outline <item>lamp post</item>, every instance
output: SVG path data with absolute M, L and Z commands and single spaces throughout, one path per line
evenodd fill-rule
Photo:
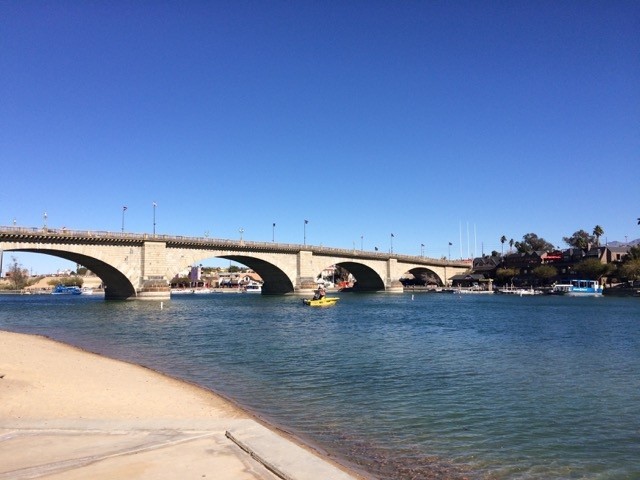
M 275 229 L 276 225 L 275 221 L 272 225 L 272 242 L 275 242 Z
M 239 230 L 240 236 L 240 241 L 242 244 L 243 238 L 244 228 L 243 230 L 242 226 Z
M 450 253 L 452 244 L 450 241 L 448 244 L 448 259 L 450 260 L 451 255 Z
M 421 245 L 421 257 L 424 257 L 424 252 L 425 246 L 423 242 Z
M 303 225 L 304 230 L 303 241 L 303 245 L 307 246 L 306 245 L 306 225 L 308 224 L 308 220 L 306 218 L 304 221 L 304 227 Z
M 14 216 L 13 223 L 14 228 L 16 225 L 16 219 Z
M 361 251 L 363 251 L 363 235 L 361 235 Z
M 43 227 L 46 231 L 47 227 L 47 220 L 48 216 L 46 212 L 44 212 L 43 217 Z
M 157 203 L 155 202 L 153 202 L 153 233 L 154 237 L 156 233 L 156 211 Z
M 123 206 L 122 209 L 122 217 L 121 232 L 124 233 L 125 219 L 125 211 L 126 211 L 128 207 L 127 206 Z
M 394 235 L 392 232 L 390 235 L 390 253 L 393 254 L 393 241 Z

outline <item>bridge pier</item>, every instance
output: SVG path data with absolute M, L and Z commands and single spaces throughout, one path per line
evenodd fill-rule
M 137 290 L 135 298 L 141 300 L 170 300 L 170 286 L 167 281 L 161 280 L 157 280 L 153 281 L 147 281 L 141 289 Z

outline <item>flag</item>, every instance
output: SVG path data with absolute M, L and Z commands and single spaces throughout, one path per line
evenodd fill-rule
M 276 223 L 273 223 L 273 227 L 277 226 L 276 225 Z
M 375 251 L 378 251 L 378 247 L 377 246 L 373 248 L 375 248 Z
M 127 206 L 123 206 L 123 211 L 125 211 L 129 208 Z
M 448 245 L 451 246 L 453 245 L 452 242 L 449 242 Z
M 153 202 L 153 207 L 157 207 L 157 203 L 155 202 Z
M 391 237 L 394 237 L 394 235 L 395 234 L 391 233 Z
M 426 245 L 422 244 L 421 243 L 421 247 L 424 247 Z
M 309 221 L 305 219 L 304 222 L 306 224 L 310 223 L 309 222 Z

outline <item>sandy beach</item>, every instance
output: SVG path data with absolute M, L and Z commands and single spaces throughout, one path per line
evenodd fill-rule
M 40 478 L 55 479 L 103 479 L 124 478 L 147 479 L 208 478 L 237 480 L 289 478 L 297 480 L 346 479 L 358 478 L 263 425 L 250 415 L 212 392 L 141 367 L 90 353 L 43 337 L 0 331 L 0 479 Z

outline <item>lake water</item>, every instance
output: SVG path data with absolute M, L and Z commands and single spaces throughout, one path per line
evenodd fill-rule
M 427 294 L 343 294 L 337 306 L 326 309 L 305 308 L 298 297 L 219 294 L 175 298 L 161 306 L 156 302 L 107 302 L 97 297 L 0 296 L 0 329 L 41 334 L 113 357 L 133 361 L 213 389 L 264 418 L 381 479 L 467 478 L 480 479 L 640 479 L 640 300 L 636 298 L 577 298 L 542 296 L 528 297 Z

